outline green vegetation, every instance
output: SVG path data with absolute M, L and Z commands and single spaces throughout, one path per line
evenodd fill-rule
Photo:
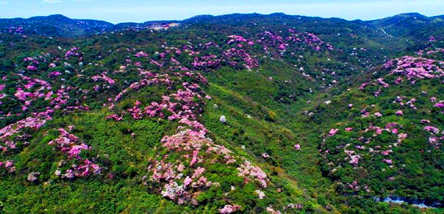
M 444 69 L 442 27 L 432 20 L 420 34 L 408 33 L 412 25 L 399 26 L 392 23 L 408 15 L 372 22 L 366 22 L 287 16 L 279 13 L 266 16 L 253 14 L 213 17 L 202 16 L 183 21 L 179 27 L 163 31 L 131 29 L 78 38 L 46 37 L 48 33 L 29 32 L 0 33 L 0 194 L 0 213 L 231 213 L 441 213 L 444 200 L 443 93 Z M 397 204 L 376 201 L 388 197 L 399 198 L 410 203 Z M 393 37 L 387 37 L 379 28 L 385 28 Z M 422 202 L 435 208 L 417 208 Z

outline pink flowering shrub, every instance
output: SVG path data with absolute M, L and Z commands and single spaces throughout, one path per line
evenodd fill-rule
M 145 185 L 154 184 L 160 188 L 160 192 L 163 196 L 180 204 L 190 203 L 198 206 L 198 196 L 211 188 L 219 188 L 220 183 L 211 180 L 207 177 L 213 177 L 216 172 L 208 171 L 208 169 L 215 165 L 220 164 L 224 165 L 225 170 L 231 170 L 234 176 L 238 176 L 246 182 L 257 182 L 260 188 L 266 188 L 269 181 L 266 174 L 258 167 L 253 165 L 248 161 L 244 161 L 241 165 L 230 150 L 222 146 L 216 144 L 210 139 L 204 136 L 199 132 L 188 129 L 171 136 L 165 136 L 162 140 L 161 148 L 157 153 L 156 157 L 150 161 L 148 168 L 148 174 L 144 178 Z M 228 205 L 220 210 L 229 210 Z M 169 157 L 177 157 L 172 159 Z M 238 170 L 238 174 L 234 173 Z
M 331 51 L 335 48 L 332 45 L 323 41 L 316 35 L 312 33 L 306 32 L 301 33 L 297 32 L 293 29 L 288 29 L 288 32 L 279 34 L 273 32 L 267 31 L 261 34 L 261 38 L 256 41 L 264 46 L 264 50 L 269 51 L 271 46 L 275 48 L 282 54 L 288 51 L 286 49 L 295 48 L 304 49 L 308 47 L 315 51 L 319 51 L 323 49 Z
M 395 74 L 399 75 L 404 76 L 409 80 L 413 82 L 418 79 L 424 79 L 439 78 L 444 76 L 444 72 L 441 66 L 443 65 L 442 61 L 438 61 L 419 57 L 405 56 L 388 62 L 383 66 L 392 70 L 390 74 Z
M 64 58 L 77 57 L 81 57 L 82 55 L 82 54 L 79 49 L 78 47 L 74 47 L 72 48 L 66 52 L 64 56 L 66 57 Z
M 444 109 L 444 101 L 441 101 L 437 103 L 434 105 L 434 107 L 442 109 L 443 107 Z
M 19 147 L 26 146 L 29 142 L 25 141 L 30 137 L 26 130 L 30 130 L 35 131 L 40 129 L 47 121 L 52 119 L 50 115 L 53 111 L 47 111 L 45 112 L 37 113 L 32 116 L 26 118 L 17 122 L 4 127 L 0 131 L 0 152 L 7 152 L 11 150 L 13 151 L 19 149 Z
M 85 177 L 91 175 L 95 175 L 100 174 L 101 170 L 98 164 L 95 163 L 86 158 L 82 158 L 80 155 L 83 151 L 91 149 L 89 146 L 81 142 L 78 137 L 70 133 L 63 128 L 59 128 L 58 130 L 60 134 L 59 137 L 49 142 L 48 145 L 54 146 L 61 152 L 67 155 L 69 161 L 60 161 L 57 169 L 55 173 L 56 176 L 60 176 L 62 178 L 72 179 L 76 177 Z M 69 162 L 73 162 L 72 166 L 65 166 Z M 66 168 L 63 172 L 61 168 Z
M 16 167 L 14 165 L 13 161 L 8 160 L 3 162 L 1 160 L 0 163 L 0 174 L 3 174 L 3 172 L 10 173 L 14 173 L 16 169 Z
M 107 76 L 105 75 L 107 74 L 103 73 L 100 75 L 96 75 L 91 77 L 92 80 L 97 81 L 100 79 L 105 81 L 106 82 L 110 85 L 111 85 L 115 84 L 115 80 L 114 80 Z
M 425 126 L 424 129 L 427 132 L 428 136 L 428 143 L 436 149 L 441 149 L 442 145 L 444 142 L 444 131 L 440 131 L 439 128 L 433 126 L 427 125 L 429 126 Z
M 358 192 L 363 191 L 368 193 L 374 190 L 368 181 L 366 177 L 362 177 L 359 173 L 371 173 L 370 168 L 377 167 L 390 167 L 396 164 L 389 158 L 395 154 L 409 135 L 401 132 L 403 127 L 396 123 L 387 123 L 384 127 L 371 125 L 364 129 L 360 130 L 355 127 L 347 127 L 345 132 L 335 132 L 335 135 L 328 134 L 321 144 L 321 153 L 324 159 L 323 163 L 328 170 L 328 173 L 335 177 L 347 177 L 347 179 L 354 179 L 356 182 L 352 184 L 343 186 L 345 192 Z M 374 163 L 375 159 L 387 164 L 385 166 Z M 345 171 L 350 168 L 353 169 L 351 174 Z M 393 177 L 394 172 L 388 173 Z M 337 129 L 331 129 L 336 131 Z
M 138 52 L 134 55 L 139 58 L 142 57 L 148 57 L 148 54 L 142 51 Z
M 378 96 L 388 88 L 390 87 L 394 87 L 394 85 L 400 85 L 405 82 L 407 83 L 414 84 L 419 80 L 434 79 L 442 79 L 444 76 L 444 61 L 440 61 L 421 57 L 407 56 L 402 57 L 387 61 L 382 67 L 390 72 L 383 78 L 378 78 L 374 81 L 366 82 L 361 85 L 359 89 L 365 91 L 372 92 L 374 96 Z M 414 101 L 409 101 L 411 102 L 406 104 L 414 108 Z
M 327 109 L 322 109 L 329 113 L 317 112 L 321 120 L 332 117 L 335 125 L 324 130 L 324 136 L 320 144 L 320 151 L 322 155 L 321 167 L 323 172 L 337 184 L 337 190 L 347 195 L 374 196 L 395 195 L 409 199 L 417 197 L 426 200 L 434 190 L 422 194 L 423 189 L 415 186 L 406 187 L 399 184 L 416 182 L 423 176 L 423 172 L 427 171 L 434 176 L 440 176 L 438 156 L 442 155 L 442 148 L 443 138 L 442 127 L 439 123 L 442 113 L 439 102 L 442 98 L 439 87 L 443 82 L 444 76 L 442 71 L 444 63 L 438 60 L 419 57 L 402 57 L 386 63 L 381 69 L 375 70 L 370 79 L 355 88 L 343 93 L 340 98 Z M 433 186 L 438 185 L 430 179 L 420 180 L 422 186 Z
M 225 205 L 223 208 L 219 209 L 219 213 L 222 214 L 229 214 L 234 213 L 240 210 L 241 207 L 238 205 Z
M 338 129 L 331 129 L 328 134 L 329 136 L 333 136 L 340 130 Z
M 268 181 L 266 173 L 256 166 L 254 166 L 248 161 L 243 161 L 245 162 L 241 164 L 240 167 L 237 168 L 239 172 L 239 176 L 244 177 L 246 177 L 252 179 L 252 180 L 257 182 L 264 188 L 268 187 L 267 186 Z

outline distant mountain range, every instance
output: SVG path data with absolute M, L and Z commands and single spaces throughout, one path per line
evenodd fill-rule
M 444 26 L 444 15 L 438 16 L 428 17 L 418 13 L 409 13 L 401 14 L 386 18 L 368 21 L 357 20 L 349 21 L 337 18 L 325 18 L 288 15 L 281 13 L 275 13 L 268 15 L 254 13 L 250 14 L 231 14 L 218 16 L 206 15 L 201 15 L 180 21 L 174 20 L 169 20 L 149 21 L 142 23 L 138 23 L 130 22 L 114 24 L 105 21 L 84 19 L 72 19 L 62 15 L 56 15 L 32 17 L 27 19 L 17 18 L 0 19 L 0 32 L 7 33 L 15 33 L 34 34 L 46 36 L 52 36 L 75 37 L 128 29 L 143 29 L 147 28 L 160 29 L 165 29 L 170 27 L 170 25 L 177 26 L 176 24 L 235 24 L 244 23 L 250 21 L 291 22 L 299 21 L 302 24 L 310 24 L 314 22 L 327 22 L 334 25 L 336 24 L 353 23 L 379 29 L 389 36 L 416 36 L 429 29 L 434 29 Z
M 0 19 L 0 31 L 5 32 L 13 32 L 29 34 L 34 34 L 48 36 L 59 36 L 72 37 L 83 36 L 125 29 L 135 29 L 163 27 L 168 27 L 169 24 L 177 22 L 175 21 L 150 21 L 142 23 L 130 23 L 132 22 L 115 24 L 99 20 L 77 19 L 72 19 L 62 15 L 51 15 L 49 16 L 43 16 L 33 17 L 26 19 L 20 18 L 4 19 Z

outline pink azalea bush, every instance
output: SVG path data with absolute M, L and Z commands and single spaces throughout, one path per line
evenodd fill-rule
M 0 151 L 6 152 L 9 150 L 13 150 L 17 148 L 17 142 L 15 142 L 15 139 L 24 138 L 26 133 L 22 133 L 24 129 L 28 129 L 37 130 L 44 126 L 47 121 L 52 119 L 50 115 L 52 114 L 52 109 L 41 113 L 36 113 L 32 116 L 26 118 L 17 122 L 4 127 L 0 131 Z
M 1 171 L 1 170 L 5 170 L 8 173 L 13 173 L 17 170 L 16 169 L 14 165 L 13 161 L 12 161 L 9 160 L 4 162 L 0 161 L 0 173 Z
M 223 146 L 217 145 L 210 139 L 204 136 L 199 132 L 188 129 L 180 131 L 176 134 L 171 136 L 165 136 L 162 140 L 162 147 L 168 152 L 162 156 L 160 155 L 153 159 L 148 167 L 148 174 L 144 179 L 144 183 L 152 182 L 161 185 L 161 195 L 180 204 L 189 203 L 196 205 L 198 203 L 196 198 L 201 192 L 206 190 L 211 187 L 217 187 L 221 184 L 209 180 L 206 175 L 207 171 L 206 166 L 216 162 L 222 163 L 235 169 L 239 161 L 235 159 L 232 152 Z M 263 188 L 267 187 L 267 175 L 258 167 L 254 166 L 247 160 L 236 169 L 239 171 L 239 176 L 249 180 L 257 181 Z M 172 161 L 168 159 L 169 154 L 180 154 L 180 160 Z
M 79 138 L 60 127 L 58 130 L 60 134 L 59 137 L 49 142 L 48 145 L 52 145 L 56 147 L 60 151 L 66 155 L 67 155 L 68 159 L 75 160 L 76 164 L 71 165 L 64 173 L 58 168 L 55 173 L 58 176 L 62 178 L 72 179 L 76 177 L 85 177 L 91 175 L 95 175 L 100 174 L 101 170 L 98 164 L 93 162 L 88 159 L 83 158 L 79 155 L 85 150 L 89 150 L 90 148 L 89 146 L 81 142 Z M 61 167 L 64 165 L 65 161 L 61 161 L 58 166 Z

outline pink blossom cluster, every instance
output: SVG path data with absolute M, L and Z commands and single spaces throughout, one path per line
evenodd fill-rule
M 349 161 L 349 163 L 355 166 L 357 166 L 361 157 L 358 153 L 357 155 L 356 152 L 352 150 L 350 150 L 344 149 L 344 153 L 347 154 Z
M 238 176 L 246 178 L 251 178 L 256 181 L 264 188 L 268 187 L 267 186 L 268 180 L 266 173 L 260 168 L 251 164 L 250 162 L 246 160 L 237 168 L 239 172 Z M 246 180 L 247 182 L 249 181 L 247 180 Z
M 150 59 L 150 64 L 156 65 L 156 66 L 160 68 L 164 67 L 164 63 L 161 63 L 153 59 Z
M 347 144 L 343 146 L 343 151 L 347 156 L 345 160 L 350 164 L 354 166 L 358 166 L 359 162 L 363 157 L 359 154 L 358 155 L 359 150 L 367 150 L 367 146 L 370 153 L 380 153 L 385 156 L 390 155 L 394 151 L 391 149 L 381 150 L 381 146 L 375 146 L 374 148 L 366 145 L 370 145 L 372 138 L 368 138 L 360 137 L 357 142 L 363 142 L 363 145 L 354 145 L 355 150 L 348 149 L 352 144 Z M 394 122 L 390 122 L 383 128 L 376 126 L 370 124 L 370 126 L 362 131 L 357 131 L 360 133 L 365 133 L 370 131 L 374 131 L 373 137 L 380 135 L 385 131 L 389 133 L 397 136 L 397 141 L 393 142 L 387 146 L 390 148 L 397 147 L 401 143 L 407 138 L 407 133 L 400 133 L 399 129 L 400 125 Z M 349 132 L 353 131 L 353 127 L 344 128 Z M 338 129 L 332 129 L 331 132 L 336 134 Z M 325 150 L 323 155 L 328 155 L 329 151 Z M 328 137 L 335 136 L 329 134 Z
M 276 210 L 272 207 L 270 206 L 266 208 L 267 213 L 272 214 L 280 214 L 282 213 L 278 210 Z
M 444 108 L 444 101 L 441 101 L 437 103 L 434 105 L 434 107 L 441 108 L 441 109 Z
M 444 135 L 439 136 L 433 135 L 431 135 L 428 140 L 431 146 L 432 145 L 435 149 L 439 149 L 442 145 L 444 141 Z
M 437 134 L 441 131 L 439 129 L 433 126 L 426 126 L 425 125 L 424 130 L 429 132 L 433 134 Z
M 328 134 L 328 136 L 333 136 L 340 130 L 338 129 L 334 129 L 334 128 L 330 130 Z
M 25 68 L 29 71 L 37 71 L 38 70 L 37 66 L 33 65 L 29 65 Z
M 50 73 L 49 72 L 48 77 L 53 78 L 57 77 L 58 76 L 62 75 L 61 72 L 57 71 L 54 71 Z
M 285 37 L 274 33 L 269 31 L 265 31 L 262 35 L 258 42 L 264 45 L 264 49 L 268 51 L 268 47 L 276 47 L 279 51 L 284 52 L 292 45 L 303 44 L 311 48 L 316 51 L 320 51 L 322 48 L 326 48 L 328 50 L 333 50 L 334 48 L 332 45 L 323 41 L 316 35 L 312 33 L 306 32 L 303 33 L 297 32 L 293 29 L 288 30 L 289 35 Z
M 40 64 L 39 58 L 41 57 L 26 57 L 22 60 L 25 62 L 27 62 L 33 64 L 38 64 L 36 65 Z
M 72 48 L 65 53 L 65 58 L 69 58 L 74 56 L 77 57 L 81 56 L 82 55 L 78 47 L 74 47 Z
M 407 56 L 403 56 L 405 57 L 398 58 L 387 62 L 384 67 L 392 70 L 390 74 L 396 74 L 401 75 L 406 77 L 414 83 L 415 80 L 420 79 L 424 79 L 439 78 L 444 76 L 444 71 L 441 67 L 444 65 L 444 61 L 440 61 L 419 57 Z
M 393 59 L 386 62 L 382 67 L 391 71 L 386 77 L 387 80 L 388 77 L 395 76 L 393 82 L 394 84 L 398 85 L 402 83 L 406 77 L 413 85 L 417 80 L 426 79 L 431 79 L 440 78 L 444 77 L 444 61 L 441 61 L 419 57 L 408 56 L 404 56 L 399 58 Z M 385 81 L 384 78 L 379 78 L 374 81 L 362 83 L 359 89 L 364 90 L 367 86 L 371 85 L 375 86 L 379 85 L 383 87 L 379 87 L 374 93 L 375 96 L 379 96 L 383 88 L 389 88 L 390 84 Z M 413 103 L 408 103 L 412 108 L 416 109 Z
M 378 77 L 377 82 L 385 88 L 388 88 L 389 86 L 389 84 L 383 81 L 385 80 L 383 78 L 379 78 Z
M 361 90 L 363 90 L 371 83 L 365 82 L 361 84 L 359 88 Z
M 312 33 L 305 33 L 303 36 L 306 44 L 312 47 L 314 47 L 315 50 L 319 51 L 324 43 L 318 36 Z M 333 46 L 332 46 L 329 44 L 327 44 L 327 48 L 330 50 L 333 50 Z
M 227 63 L 233 66 L 237 65 L 239 63 L 235 60 L 238 58 L 244 63 L 244 65 L 247 69 L 251 69 L 256 67 L 258 66 L 258 62 L 257 59 L 253 58 L 248 52 L 242 49 L 232 48 L 231 48 L 223 52 L 223 55 L 231 60 Z
M 207 84 L 207 80 L 201 74 L 187 71 L 182 73 L 176 72 L 170 73 L 175 76 L 170 76 L 169 73 L 160 75 L 149 72 L 141 71 L 141 75 L 148 79 L 143 79 L 130 85 L 130 87 L 124 90 L 115 97 L 114 102 L 118 101 L 120 98 L 130 90 L 137 90 L 142 87 L 162 83 L 168 86 L 178 86 L 184 88 L 179 88 L 176 92 L 169 95 L 163 95 L 160 102 L 153 102 L 143 108 L 141 101 L 136 101 L 134 106 L 121 113 L 124 114 L 127 112 L 136 120 L 141 119 L 145 116 L 150 117 L 155 117 L 166 118 L 170 120 L 178 120 L 180 123 L 188 126 L 203 136 L 207 131 L 203 125 L 197 121 L 197 117 L 202 110 L 201 103 L 206 99 L 212 99 L 205 94 L 197 82 L 201 84 Z M 180 81 L 177 82 L 170 80 L 170 77 L 180 80 L 184 77 L 191 77 L 193 82 L 183 82 L 179 85 Z M 117 121 L 122 119 L 122 117 L 115 114 L 108 116 L 108 119 L 113 119 Z
M 169 152 L 181 154 L 182 159 L 175 162 L 170 162 L 166 161 L 167 155 L 160 160 L 153 160 L 148 169 L 151 181 L 157 183 L 163 184 L 162 195 L 180 204 L 191 202 L 193 204 L 197 205 L 196 198 L 201 191 L 215 185 L 220 184 L 209 181 L 204 175 L 206 169 L 201 166 L 212 161 L 219 161 L 222 159 L 227 164 L 232 164 L 236 162 L 231 155 L 231 151 L 222 146 L 216 145 L 209 139 L 202 136 L 197 132 L 190 130 L 185 130 L 171 136 L 165 136 L 162 140 L 162 145 Z
M 6 151 L 9 149 L 15 149 L 16 145 L 12 137 L 16 135 L 19 135 L 23 129 L 27 128 L 31 129 L 36 130 L 40 129 L 46 122 L 46 121 L 51 119 L 50 114 L 52 114 L 52 110 L 48 110 L 48 111 L 33 114 L 33 116 L 28 117 L 15 123 L 11 124 L 0 129 L 0 143 L 4 143 L 4 146 L 0 144 L 0 150 L 2 151 Z
M 302 209 L 303 207 L 303 205 L 301 204 L 295 204 L 291 203 L 287 205 L 286 208 L 289 209 Z
M 182 70 L 186 71 L 192 68 L 201 70 L 210 69 L 214 69 L 225 63 L 231 66 L 236 66 L 240 64 L 247 69 L 251 69 L 258 66 L 258 60 L 251 53 L 251 48 L 255 43 L 253 39 L 248 39 L 240 35 L 229 35 L 226 44 L 229 48 L 224 48 L 216 43 L 211 41 L 194 45 L 191 41 L 186 45 L 181 48 L 174 47 L 170 47 L 166 45 L 162 45 L 163 51 L 156 52 L 148 59 L 149 63 L 160 68 L 165 68 L 168 70 Z M 334 50 L 330 44 L 324 42 L 314 34 L 310 33 L 298 33 L 290 29 L 291 35 L 285 38 L 281 35 L 277 35 L 267 31 L 257 41 L 267 50 L 272 47 L 284 53 L 291 43 L 300 43 L 311 47 L 316 50 L 320 50 L 323 46 L 329 50 Z M 184 55 L 194 58 L 190 64 L 180 62 L 177 58 L 183 58 Z M 143 58 L 148 57 L 148 54 L 140 50 L 133 55 L 137 58 Z M 141 62 L 135 62 L 134 65 L 141 67 Z M 211 48 L 211 54 L 205 51 Z M 131 62 L 131 59 L 127 59 L 127 62 Z
M 346 183 L 346 187 L 354 191 L 358 191 L 362 188 L 361 187 L 357 180 L 354 180 L 354 181 L 350 183 Z
M 162 83 L 168 86 L 172 84 L 172 82 L 167 74 L 163 75 L 154 74 L 150 72 L 143 72 L 142 74 L 147 77 L 133 83 L 127 88 L 123 90 L 118 94 L 115 97 L 112 101 L 116 102 L 120 100 L 123 96 L 132 90 L 138 90 L 144 87 Z
M 418 108 L 415 106 L 415 102 L 418 100 L 416 98 L 412 98 L 406 102 L 405 103 L 404 99 L 408 98 L 404 96 L 397 96 L 395 100 L 396 103 L 399 103 L 400 106 L 407 106 L 411 108 L 412 109 L 416 110 Z M 403 114 L 402 110 L 398 110 L 395 115 L 402 116 Z
M 228 204 L 223 207 L 224 208 L 219 209 L 219 213 L 222 214 L 230 214 L 236 212 L 240 210 L 241 206 L 237 205 L 232 205 Z
M 144 57 L 148 57 L 148 54 L 142 51 L 140 51 L 136 53 L 135 56 L 139 58 Z
M 205 135 L 207 131 L 203 125 L 197 121 L 197 116 L 202 110 L 200 102 L 203 102 L 204 98 L 209 99 L 210 97 L 205 95 L 202 91 L 199 85 L 195 83 L 183 82 L 181 86 L 185 89 L 179 89 L 174 93 L 167 96 L 163 95 L 160 103 L 154 102 L 142 109 L 142 102 L 136 101 L 135 105 L 127 110 L 134 119 L 142 119 L 144 116 L 166 118 L 169 120 L 179 120 L 179 123 L 187 125 L 202 135 Z M 119 119 L 114 116 L 110 116 L 114 119 Z
M 72 164 L 69 169 L 65 170 L 64 174 L 60 168 L 58 168 L 54 173 L 55 175 L 62 178 L 71 179 L 78 177 L 86 177 L 93 174 L 97 175 L 101 173 L 101 169 L 99 166 L 88 159 L 81 159 L 78 164 Z M 58 167 L 63 167 L 63 165 L 67 163 L 64 160 L 60 161 Z
M 70 133 L 63 128 L 59 128 L 58 130 L 60 134 L 59 137 L 49 142 L 48 145 L 54 145 L 58 150 L 67 155 L 69 159 L 77 160 L 80 164 L 73 164 L 71 168 L 67 170 L 61 177 L 71 179 L 75 177 L 84 177 L 88 176 L 92 174 L 99 174 L 101 170 L 99 166 L 88 159 L 84 159 L 80 157 L 80 153 L 85 150 L 89 150 L 90 148 L 89 146 L 81 142 L 78 137 Z M 61 175 L 60 170 L 55 174 Z
M 152 161 L 148 168 L 149 176 L 144 177 L 144 182 L 153 182 L 158 184 L 162 187 L 160 191 L 163 196 L 180 204 L 187 203 L 197 204 L 196 198 L 200 192 L 214 185 L 218 184 L 208 180 L 205 174 L 206 170 L 203 166 L 216 162 L 220 162 L 235 167 L 237 162 L 232 155 L 230 150 L 214 143 L 209 138 L 205 137 L 207 130 L 197 119 L 202 110 L 202 104 L 205 99 L 212 99 L 202 91 L 201 84 L 207 84 L 207 80 L 199 73 L 195 73 L 187 71 L 181 72 L 171 72 L 160 75 L 152 73 L 147 71 L 139 70 L 140 75 L 145 78 L 130 85 L 131 86 L 118 94 L 112 101 L 117 102 L 125 94 L 132 90 L 137 90 L 143 87 L 161 83 L 173 88 L 177 88 L 176 92 L 161 96 L 160 102 L 153 102 L 144 107 L 142 102 L 136 100 L 133 106 L 128 109 L 121 114 L 129 113 L 133 119 L 142 119 L 144 116 L 166 118 L 170 120 L 175 120 L 188 127 L 172 136 L 164 136 L 162 140 L 162 148 L 167 150 L 167 154 L 163 156 L 158 156 Z M 241 170 L 238 174 L 247 180 L 251 179 L 258 180 L 261 186 L 266 187 L 268 181 L 266 175 L 261 169 L 247 162 L 237 168 Z M 181 159 L 173 162 L 167 158 L 171 153 L 180 154 Z M 117 114 L 112 114 L 107 117 L 109 119 L 120 120 L 123 118 Z M 190 77 L 193 81 L 180 81 L 184 77 Z M 159 53 L 160 58 L 166 58 L 166 54 Z M 199 54 L 189 51 L 183 51 L 193 54 Z M 185 127 L 178 127 L 182 129 Z
M 9 161 L 3 161 L 5 162 L 0 161 L 0 169 L 4 169 L 5 170 L 9 173 L 14 173 L 16 169 L 16 167 L 14 165 L 13 161 L 7 160 Z
M 433 48 L 435 49 L 421 50 L 420 50 L 415 53 L 419 56 L 429 55 L 433 55 L 439 53 L 444 53 L 444 49 L 442 48 Z
M 222 60 L 217 57 L 217 56 L 213 54 L 211 55 L 203 56 L 199 57 L 195 57 L 193 62 L 192 65 L 193 67 L 197 69 L 202 68 L 215 68 L 219 66 Z
M 106 82 L 110 85 L 114 85 L 115 84 L 115 80 L 114 80 L 109 77 L 104 73 L 100 74 L 102 75 L 96 75 L 91 77 L 92 80 L 97 81 L 100 79 L 105 81 Z
M 427 55 L 431 55 L 439 53 L 444 53 L 444 48 L 435 48 L 437 49 L 427 51 L 426 53 Z
M 52 92 L 51 89 L 51 85 L 47 82 L 43 80 L 28 77 L 21 74 L 17 75 L 22 78 L 23 82 L 23 89 L 22 87 L 18 87 L 15 92 L 14 95 L 18 100 L 23 102 L 23 105 L 21 107 L 22 111 L 26 111 L 33 101 L 37 99 L 42 98 L 46 100 L 50 99 L 50 96 Z
M 429 125 L 424 127 L 424 130 L 427 131 L 430 136 L 428 137 L 428 141 L 434 148 L 439 149 L 442 145 L 444 141 L 444 131 L 440 131 L 439 128 L 432 126 Z M 430 121 L 423 120 L 423 122 L 430 123 Z
M 258 181 L 262 187 L 266 187 L 268 180 L 266 175 L 258 166 L 253 166 L 250 162 L 246 161 L 240 165 L 238 165 L 230 150 L 222 146 L 216 144 L 210 139 L 206 137 L 199 132 L 188 129 L 177 132 L 177 134 L 163 137 L 162 141 L 162 147 L 167 150 L 167 154 L 163 156 L 159 156 L 154 160 L 152 160 L 148 168 L 149 176 L 144 180 L 148 179 L 152 182 L 161 184 L 162 188 L 161 193 L 163 196 L 180 204 L 189 203 L 196 205 L 198 203 L 196 199 L 199 193 L 212 186 L 219 186 L 219 184 L 208 180 L 205 175 L 206 171 L 205 166 L 217 162 L 221 162 L 226 165 L 236 167 L 239 172 L 239 176 L 244 178 L 247 183 L 251 179 Z M 181 158 L 175 161 L 167 160 L 170 153 L 179 154 Z M 223 212 L 228 212 L 229 206 L 226 209 L 222 208 Z
M 11 26 L 13 27 L 9 27 L 7 32 L 11 34 L 16 34 L 21 35 L 25 33 L 23 32 L 25 32 L 23 27 L 21 26 Z
M 375 132 L 374 136 L 376 136 L 380 135 L 385 131 L 392 134 L 396 134 L 398 137 L 398 138 L 397 142 L 392 145 L 394 146 L 398 146 L 398 144 L 402 142 L 407 136 L 407 134 L 403 133 L 399 133 L 399 125 L 396 123 L 392 122 L 386 124 L 385 128 L 383 128 L 376 126 L 371 125 L 367 128 L 364 131 L 364 132 L 373 131 Z
M 231 164 L 236 162 L 232 155 L 231 156 L 231 151 L 224 147 L 213 143 L 211 139 L 205 137 L 199 132 L 194 131 L 187 129 L 189 130 L 182 131 L 172 136 L 163 136 L 162 141 L 164 147 L 171 151 L 182 152 L 188 152 L 188 156 L 184 156 L 190 161 L 190 167 L 197 163 L 205 161 L 205 158 L 199 155 L 202 149 L 206 148 L 205 154 L 210 154 L 221 155 L 222 159 L 225 164 Z
M 46 121 L 51 119 L 52 110 L 48 110 L 43 112 L 37 113 L 33 113 L 32 116 L 26 118 L 17 122 L 4 127 L 0 131 L 0 151 L 7 152 L 8 150 L 17 149 L 16 145 L 16 141 L 22 141 L 28 136 L 22 130 L 27 129 L 37 130 L 41 128 L 46 122 Z M 2 162 L 0 160 L 0 168 L 4 168 L 10 173 L 15 172 L 15 167 L 12 161 L 8 161 Z M 24 145 L 28 144 L 25 141 Z
M 175 93 L 174 93 L 169 96 L 163 96 L 161 103 L 153 102 L 149 105 L 145 107 L 143 111 L 139 108 L 139 105 L 136 105 L 132 108 L 128 110 L 132 115 L 134 119 L 141 119 L 144 113 L 150 117 L 159 117 L 163 118 L 166 117 L 165 111 L 171 114 L 167 119 L 172 120 L 183 118 L 187 118 L 196 119 L 196 116 L 193 111 L 197 109 L 199 105 L 193 101 L 195 96 L 201 98 L 200 95 L 188 89 L 184 90 L 180 89 Z
M 71 86 L 66 88 L 62 87 L 61 88 L 57 90 L 55 94 L 51 91 L 47 93 L 48 99 L 50 99 L 50 104 L 54 106 L 54 109 L 61 109 L 61 107 L 67 104 L 70 97 L 68 93 L 69 90 L 72 90 Z
M 121 121 L 123 119 L 122 116 L 120 116 L 116 114 L 113 114 L 108 116 L 107 115 L 106 119 L 113 119 L 115 121 Z
M 86 144 L 77 142 L 80 140 L 75 135 L 71 134 L 63 128 L 59 128 L 58 130 L 60 134 L 60 136 L 54 140 L 50 141 L 47 145 L 54 145 L 61 151 L 67 154 L 71 158 L 81 159 L 80 158 L 80 154 L 82 150 L 88 150 L 89 148 Z
M 241 36 L 237 35 L 231 35 L 227 37 L 231 39 L 227 42 L 229 44 L 237 42 L 243 43 L 241 42 L 248 42 L 248 40 Z

